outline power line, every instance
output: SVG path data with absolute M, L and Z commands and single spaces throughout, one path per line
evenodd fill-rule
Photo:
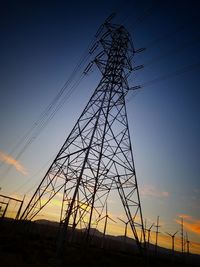
M 91 55 L 93 53 L 89 53 L 90 50 L 93 46 L 96 41 L 96 38 L 93 38 L 92 40 L 87 47 L 87 48 L 83 54 L 79 62 L 75 67 L 72 73 L 67 81 L 58 93 L 53 99 L 50 103 L 41 114 L 38 119 L 32 126 L 25 136 L 18 142 L 16 146 L 12 149 L 10 154 L 13 154 L 21 144 L 25 143 L 24 144 L 22 148 L 18 153 L 15 159 L 18 159 L 32 143 L 37 137 L 40 133 L 53 118 L 58 110 L 59 110 L 71 95 L 73 91 L 74 90 L 75 90 L 80 83 L 83 78 L 83 74 L 79 78 L 71 87 L 68 91 L 66 91 L 72 82 L 74 78 L 80 70 L 83 64 L 85 64 L 88 59 Z M 113 16 L 113 13 L 112 15 L 108 17 L 106 21 L 111 20 Z M 8 167 L 6 171 L 3 175 L 5 176 L 8 171 L 9 171 L 10 167 Z M 66 93 L 65 95 L 63 94 Z
M 50 163 L 55 156 L 54 154 L 53 157 L 50 158 L 39 170 L 28 179 L 14 190 L 10 195 L 16 194 L 19 190 L 20 190 L 26 185 L 31 182 L 33 178 L 37 176 L 47 165 L 48 164 Z M 31 188 L 27 189 L 29 190 L 25 192 L 25 195 L 31 191 L 33 187 L 37 186 L 36 185 L 35 183 L 32 187 L 31 185 Z
M 161 1 L 156 1 L 151 5 L 153 6 L 151 6 L 145 10 L 141 16 L 137 18 L 133 25 L 128 29 L 133 30 L 134 30 L 134 28 L 140 24 L 147 18 L 153 14 L 153 13 L 156 9 L 157 8 L 161 5 Z
M 192 21 L 190 20 L 186 21 L 186 22 L 175 29 L 174 30 L 167 33 L 165 33 L 153 40 L 148 44 L 145 46 L 149 49 L 153 47 L 159 43 L 160 42 L 164 41 L 170 37 L 171 37 L 180 32 L 185 30 L 186 29 L 191 27 L 191 23 L 198 18 L 196 17 L 192 18 L 194 20 Z
M 124 18 L 119 22 L 122 24 L 123 24 L 129 20 L 132 14 L 132 11 L 136 9 L 134 8 L 137 7 L 140 2 L 138 0 L 132 8 L 129 6 L 132 5 L 132 2 L 130 2 L 126 5 L 131 8 L 126 13 L 124 16 Z M 124 1 L 122 1 L 122 6 L 121 7 L 125 6 L 124 5 Z M 121 11 L 120 7 L 119 10 Z
M 149 66 L 166 57 L 170 55 L 172 55 L 176 53 L 178 53 L 187 48 L 199 42 L 200 41 L 200 37 L 199 35 L 196 39 L 192 40 L 189 41 L 183 44 L 182 45 L 175 48 L 169 50 L 163 54 L 161 54 L 155 57 L 143 64 L 145 67 L 148 66 Z
M 145 68 L 154 64 L 161 60 L 174 54 L 176 54 L 191 46 L 192 46 L 200 42 L 200 37 L 199 35 L 196 39 L 192 40 L 189 41 L 180 46 L 177 47 L 169 50 L 163 54 L 158 55 L 155 57 L 151 59 L 142 65 L 145 66 Z M 136 76 L 137 75 L 134 75 L 134 79 Z M 129 80 L 132 81 L 132 79 Z
M 189 65 L 175 71 L 165 75 L 163 75 L 159 77 L 149 81 L 145 82 L 141 85 L 141 87 L 145 87 L 150 86 L 153 84 L 166 80 L 166 79 L 174 77 L 190 71 L 191 71 L 200 67 L 200 62 L 197 62 L 197 63 Z
M 163 81 L 171 78 L 174 77 L 178 76 L 184 73 L 192 71 L 199 68 L 200 66 L 200 62 L 197 62 L 197 63 L 186 66 L 173 72 L 169 73 L 165 75 L 163 75 L 149 81 L 147 81 L 140 85 L 140 88 L 145 88 L 152 85 Z M 133 93 L 127 100 L 127 103 L 131 101 L 131 99 L 139 93 L 139 90 L 138 90 L 134 92 Z
M 31 127 L 27 132 L 12 149 L 9 154 L 13 154 L 20 146 L 29 136 L 34 130 L 40 127 L 40 126 L 51 111 L 62 96 L 66 91 L 68 87 L 72 82 L 74 77 L 80 69 L 82 64 L 86 61 L 88 56 L 83 55 L 81 58 L 79 63 L 77 64 L 69 78 L 63 86 L 58 93 L 40 115 L 36 121 L 35 121 Z M 84 53 L 85 55 L 85 52 Z M 70 94 L 71 96 L 71 93 Z
M 82 80 L 84 76 L 82 75 L 76 82 L 67 92 L 66 94 L 61 100 L 56 107 L 54 104 L 55 107 L 50 114 L 39 123 L 35 130 L 36 131 L 32 130 L 32 134 L 30 136 L 26 141 L 19 151 L 15 157 L 15 160 L 18 160 L 30 145 L 32 144 L 42 131 L 53 118 L 56 114 L 62 107 L 65 103 L 70 97 L 71 95 L 75 90 L 78 86 Z M 2 178 L 1 181 L 3 181 L 5 179 L 6 175 L 12 167 L 13 166 L 9 166 L 2 174 Z
M 78 86 L 83 77 L 83 75 L 81 75 L 77 81 L 69 88 L 69 87 L 72 82 L 74 78 L 87 61 L 90 56 L 91 56 L 88 52 L 91 46 L 94 42 L 94 38 L 87 47 L 78 63 L 77 64 L 72 72 L 72 73 L 69 78 L 64 85 L 50 103 L 44 110 L 36 121 L 35 121 L 31 127 L 27 132 L 19 141 L 8 154 L 13 155 L 22 145 L 22 147 L 17 154 L 15 158 L 16 160 L 20 158 L 21 156 L 25 151 L 33 142 L 38 136 L 41 132 L 52 119 L 55 115 L 58 110 L 60 109 Z M 1 180 L 5 179 L 5 177 L 8 172 L 11 168 L 11 166 L 8 166 L 8 167 L 2 175 L 3 177 Z

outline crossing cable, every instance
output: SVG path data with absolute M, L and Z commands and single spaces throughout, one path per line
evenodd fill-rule
M 171 78 L 182 74 L 196 69 L 200 67 L 200 62 L 197 62 L 197 63 L 186 66 L 171 73 L 164 75 L 161 76 L 152 80 L 145 82 L 141 85 L 141 87 L 145 87 L 150 86 L 155 83 L 163 81 L 169 78 Z
M 132 11 L 136 9 L 134 8 L 137 7 L 140 2 L 138 0 L 135 5 L 133 5 L 135 6 L 131 8 L 130 6 L 130 8 L 128 12 L 125 13 L 127 14 L 125 14 L 123 19 L 121 19 L 120 24 L 122 25 L 129 20 L 132 14 Z M 121 10 L 121 9 L 124 5 L 124 1 L 122 1 L 122 5 L 121 8 L 117 8 L 119 9 L 120 12 Z M 132 4 L 131 0 L 127 5 L 129 7 L 131 4 L 132 6 Z M 117 14 L 118 9 L 116 12 Z
M 191 26 L 192 25 L 188 24 L 188 22 L 185 24 L 180 26 L 173 31 L 171 31 L 158 37 L 150 42 L 147 46 L 146 45 L 147 49 L 149 49 L 155 46 L 159 43 L 163 41 L 164 41 L 170 37 L 171 37 L 178 33 L 183 31 Z
M 84 57 L 85 58 L 82 58 L 80 63 L 76 65 L 76 66 L 72 73 L 67 81 L 58 93 L 40 115 L 38 119 L 35 121 L 31 127 L 27 132 L 20 140 L 16 145 L 11 151 L 9 154 L 13 154 L 24 141 L 25 140 L 28 138 L 31 133 L 32 132 L 39 127 L 40 127 L 40 123 L 41 125 L 45 119 L 61 98 L 64 93 L 65 93 L 69 86 L 72 82 L 74 77 L 80 69 L 82 64 L 88 59 Z M 71 92 L 71 89 L 69 89 L 70 91 Z M 69 94 L 71 95 L 71 93 Z
M 169 50 L 163 54 L 161 54 L 151 59 L 142 65 L 144 65 L 146 67 L 151 65 L 157 62 L 170 55 L 172 55 L 176 53 L 178 53 L 191 46 L 199 42 L 200 42 L 200 37 L 199 35 L 196 39 L 192 40 L 191 40 L 187 42 L 182 45 L 175 48 L 173 48 Z
M 68 87 L 72 82 L 74 78 L 75 75 L 80 71 L 81 67 L 88 59 L 91 55 L 90 50 L 96 42 L 96 35 L 93 39 L 89 44 L 80 61 L 76 66 L 68 80 L 64 85 L 59 92 L 43 112 L 40 116 L 38 120 L 33 124 L 31 128 L 27 133 L 12 150 L 10 154 L 13 154 L 22 143 L 24 143 L 24 139 L 26 141 L 24 145 L 17 155 L 16 159 L 17 159 L 22 155 L 29 145 L 33 142 L 48 123 L 48 122 L 52 120 L 56 113 L 63 105 L 66 101 L 71 95 L 73 91 L 72 89 L 74 89 L 78 86 L 80 82 L 83 77 L 80 77 L 78 81 L 72 85 L 72 86 L 63 98 L 63 95 Z M 107 18 L 107 21 L 113 17 L 113 14 Z M 32 136 L 28 139 L 29 135 L 31 135 L 31 132 L 33 132 Z
M 169 32 L 165 33 L 151 41 L 149 44 L 145 45 L 145 46 L 148 50 L 155 46 L 159 43 L 168 39 L 176 34 L 181 32 L 187 29 L 191 28 L 192 24 L 192 23 L 196 23 L 199 19 L 199 16 L 194 16 L 196 17 L 192 17 L 192 21 L 191 19 L 184 22 L 184 24 L 179 25 L 177 28 Z
M 74 85 L 68 93 L 62 100 L 62 102 L 56 108 L 48 119 L 41 126 L 38 133 L 37 131 L 35 134 L 36 135 L 32 137 L 27 144 L 25 144 L 21 151 L 18 153 L 15 159 L 17 160 L 23 153 L 27 148 L 37 137 L 44 127 L 48 124 L 50 120 L 52 120 L 56 113 L 64 104 L 68 99 L 70 94 L 77 88 L 83 78 L 83 74 L 82 77 L 81 76 L 75 85 L 74 83 Z M 20 190 L 20 189 L 31 181 L 32 177 L 36 176 L 50 161 L 50 159 L 37 173 L 33 175 L 24 183 L 13 192 L 11 193 L 14 194 Z M 32 188 L 26 193 L 27 194 Z M 3 178 L 5 177 L 4 175 Z M 9 168 L 11 168 L 10 166 Z M 7 169 L 6 171 L 8 171 Z
M 35 130 L 36 131 L 32 130 L 32 135 L 26 141 L 15 157 L 15 160 L 18 160 L 30 145 L 32 144 L 42 131 L 53 118 L 57 112 L 64 104 L 70 97 L 71 95 L 75 90 L 83 79 L 84 75 L 82 75 L 78 80 L 69 90 L 66 95 L 62 98 L 60 102 L 55 108 L 48 116 L 49 117 L 42 119 L 44 120 L 40 122 Z M 6 175 L 8 172 L 12 167 L 13 166 L 8 166 L 4 172 L 3 171 L 1 180 L 2 181 L 5 179 Z
M 21 139 L 21 143 L 17 144 L 16 149 L 24 141 L 35 128 L 39 128 L 38 129 L 34 134 L 27 142 L 24 146 L 20 153 L 18 153 L 17 159 L 21 156 L 26 149 L 37 137 L 43 129 L 54 116 L 55 114 L 62 106 L 65 102 L 67 97 L 71 97 L 70 96 L 72 92 L 70 90 L 69 96 L 65 96 L 65 100 L 61 102 L 63 102 L 63 104 L 62 103 L 57 106 L 53 112 L 52 110 L 52 114 L 48 115 L 50 116 L 45 122 L 45 117 L 47 117 L 49 112 L 50 112 L 63 94 L 66 89 L 67 85 L 70 84 L 71 80 L 73 79 L 73 75 L 76 75 L 76 71 L 80 70 L 79 69 L 79 65 L 77 63 L 77 65 L 72 73 L 72 74 L 69 79 L 62 88 L 56 96 L 52 101 L 47 107 L 36 122 L 33 125 L 31 129 L 27 132 L 26 136 L 25 136 Z M 84 57 L 81 58 L 80 65 L 81 65 L 84 59 Z M 150 14 L 149 12 L 145 12 L 145 14 Z M 152 6 L 149 10 L 149 11 L 152 10 Z M 148 61 L 147 65 L 150 64 Z M 144 18 L 144 17 L 145 16 L 141 17 Z M 141 21 L 141 20 L 142 19 L 138 20 Z M 162 58 L 164 57 L 163 55 Z M 151 60 L 154 61 L 156 60 Z
M 199 35 L 196 39 L 192 40 L 189 41 L 185 43 L 180 46 L 173 48 L 162 54 L 158 55 L 155 57 L 151 59 L 142 65 L 145 67 L 145 68 L 154 64 L 161 60 L 174 54 L 176 54 L 183 51 L 183 50 L 192 46 L 200 42 L 200 37 Z M 134 77 L 129 78 L 129 82 L 133 81 L 133 80 L 136 76 L 134 73 Z M 138 72 L 137 73 L 138 75 Z
M 148 87 L 153 85 L 154 84 L 164 81 L 173 77 L 175 77 L 181 75 L 181 74 L 189 72 L 199 68 L 200 66 L 200 62 L 197 62 L 197 63 L 189 65 L 175 71 L 165 75 L 163 75 L 149 81 L 144 82 L 144 83 L 139 86 L 139 89 Z M 138 89 L 138 91 L 129 97 L 126 102 L 128 103 L 139 91 Z
M 150 66 L 160 61 L 161 60 L 174 54 L 176 54 L 183 51 L 183 50 L 188 48 L 200 42 L 200 37 L 199 35 L 196 39 L 192 40 L 189 41 L 185 43 L 180 46 L 173 48 L 162 54 L 158 55 L 155 57 L 151 59 L 142 65 L 146 68 L 145 69 Z M 132 80 L 136 77 L 135 73 L 133 78 L 132 76 L 129 80 L 129 82 L 134 81 Z M 138 72 L 137 73 L 138 75 Z
M 53 157 L 54 159 L 56 154 L 52 156 L 38 171 L 29 177 L 29 179 L 28 179 L 14 190 L 10 195 L 13 195 L 20 191 L 23 187 L 30 183 L 34 177 L 37 177 L 42 170 L 43 170 L 51 161 L 52 163 Z M 28 189 L 25 193 L 26 196 L 38 183 L 38 179 L 37 178 L 37 182 Z M 41 177 L 38 178 L 41 179 Z
M 80 61 L 76 66 L 74 70 L 68 80 L 56 96 L 51 102 L 40 116 L 38 120 L 36 121 L 28 132 L 19 142 L 11 152 L 14 153 L 19 146 L 24 143 L 23 147 L 22 148 L 18 153 L 15 159 L 18 159 L 32 143 L 37 137 L 40 133 L 45 127 L 52 119 L 55 115 L 56 113 L 64 104 L 69 98 L 73 92 L 78 86 L 83 78 L 83 73 L 81 76 L 78 81 L 75 82 L 67 92 L 65 91 L 72 82 L 75 75 L 80 71 L 81 67 L 88 59 L 91 55 L 90 50 L 96 42 L 96 36 L 90 43 L 87 48 L 84 54 L 86 53 L 86 55 L 83 55 Z M 9 166 L 6 171 L 3 175 L 3 180 L 5 177 L 6 173 L 10 170 L 11 166 Z M 112 13 L 111 16 L 107 18 L 107 21 L 113 17 Z M 66 92 L 65 96 L 63 94 Z M 25 139 L 25 144 L 24 142 Z
M 90 56 L 91 56 L 88 52 L 90 48 L 93 44 L 95 40 L 94 38 L 87 47 L 77 65 L 76 65 L 69 78 L 64 85 L 50 103 L 44 110 L 39 117 L 33 124 L 29 130 L 27 132 L 19 141 L 13 148 L 9 153 L 9 155 L 10 155 L 14 154 L 22 145 L 22 147 L 15 158 L 17 160 L 33 142 L 38 136 L 48 123 L 54 117 L 56 113 L 63 105 L 71 95 L 75 89 L 76 89 L 83 77 L 82 75 L 69 89 L 70 84 L 72 83 L 74 78 L 87 61 Z M 4 179 L 7 172 L 11 169 L 10 165 L 3 174 L 3 179 Z M 64 102 L 62 99 L 63 96 Z M 0 166 L 2 166 L 1 162 Z M 60 101 L 61 103 L 58 102 Z
M 13 154 L 18 148 L 28 137 L 31 133 L 33 131 L 38 128 L 41 128 L 41 132 L 45 126 L 40 126 L 40 124 L 47 125 L 48 122 L 43 124 L 43 122 L 48 115 L 59 100 L 62 96 L 68 86 L 72 81 L 74 77 L 80 69 L 81 65 L 85 62 L 85 57 L 84 53 L 79 62 L 74 69 L 68 80 L 57 94 L 50 103 L 41 114 L 37 120 L 28 131 L 20 140 L 17 144 L 11 151 L 9 154 Z M 155 2 L 154 5 L 147 9 L 142 16 L 141 16 L 136 20 L 137 24 L 136 25 L 141 22 L 147 17 L 152 14 L 153 10 L 154 12 Z M 38 131 L 36 135 L 37 136 L 33 136 L 25 143 L 24 148 L 29 147 L 27 146 L 32 143 L 34 139 L 38 136 L 40 132 Z M 94 41 L 93 41 L 89 44 L 87 49 L 85 50 L 87 51 Z M 24 149 L 22 153 L 18 153 L 21 157 L 21 155 L 24 151 Z M 160 40 L 164 39 L 162 37 L 158 39 Z M 61 108 L 56 108 L 57 111 Z M 52 119 L 46 119 L 49 121 Z M 149 45 L 152 46 L 152 44 Z M 54 110 L 53 113 L 55 113 Z
M 129 31 L 135 29 L 135 27 L 136 27 L 140 24 L 147 18 L 152 15 L 157 8 L 161 6 L 162 3 L 163 5 L 163 2 L 159 1 L 156 0 L 152 5 L 153 6 L 151 6 L 144 11 L 143 15 L 142 15 L 136 19 L 136 20 L 133 24 L 133 25 L 129 27 Z

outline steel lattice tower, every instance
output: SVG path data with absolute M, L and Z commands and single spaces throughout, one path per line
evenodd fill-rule
M 63 192 L 63 197 L 60 220 L 62 225 L 66 230 L 68 226 L 77 227 L 82 223 L 87 230 L 87 236 L 89 236 L 92 223 L 100 219 L 111 190 L 115 190 L 118 194 L 124 209 L 125 214 L 132 230 L 135 239 L 139 247 L 141 247 L 140 238 L 141 232 L 145 242 L 142 214 L 139 194 L 132 151 L 126 110 L 125 97 L 129 90 L 127 79 L 128 75 L 133 69 L 131 63 L 132 58 L 135 53 L 130 35 L 124 27 L 120 25 L 112 24 L 107 20 L 100 28 L 97 35 L 98 39 L 92 49 L 93 51 L 98 46 L 102 48 L 101 52 L 97 54 L 93 62 L 96 63 L 103 75 L 97 87 L 75 125 L 40 184 L 23 213 L 21 219 L 30 220 L 59 192 Z

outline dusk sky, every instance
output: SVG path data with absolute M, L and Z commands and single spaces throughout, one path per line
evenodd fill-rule
M 199 1 L 126 1 L 97 0 L 73 1 L 22 1 L 2 0 L 0 10 L 0 31 L 1 35 L 0 50 L 0 126 L 0 181 L 1 193 L 21 198 L 26 194 L 26 200 L 30 198 L 71 130 L 101 78 L 101 74 L 95 66 L 81 81 L 79 85 L 75 86 L 88 63 L 93 59 L 92 55 L 87 58 L 64 93 L 58 109 L 52 118 L 47 107 L 57 95 L 70 76 L 83 55 L 88 55 L 88 45 L 93 41 L 97 29 L 111 13 L 117 12 L 113 22 L 117 24 L 122 23 L 131 34 L 135 49 L 143 48 L 147 49 L 133 57 L 133 66 L 143 64 L 144 68 L 132 73 L 129 79 L 129 86 L 143 85 L 134 95 L 131 91 L 127 96 L 127 109 L 136 170 L 142 205 L 143 214 L 148 226 L 160 216 L 161 232 L 174 232 L 180 229 L 180 216 L 184 218 L 185 230 L 193 243 L 193 251 L 200 253 L 200 229 L 200 138 L 200 104 L 200 36 Z M 110 212 L 115 219 L 120 215 L 114 207 Z M 124 226 L 119 223 L 119 231 Z

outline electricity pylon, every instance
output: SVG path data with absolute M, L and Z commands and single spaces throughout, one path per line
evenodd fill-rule
M 124 221 L 124 220 L 118 217 L 119 220 L 123 223 L 124 223 L 125 227 L 124 234 L 123 243 L 124 251 L 126 248 L 127 234 L 127 230 L 129 222 L 129 219 L 128 221 Z
M 181 217 L 181 248 L 182 256 L 184 256 L 184 230 L 183 217 Z
M 187 248 L 186 246 L 187 250 L 187 255 L 191 254 L 190 253 L 190 240 L 189 242 L 187 231 L 186 234 L 186 242 Z
M 106 204 L 106 215 L 99 219 L 98 222 L 104 219 L 105 219 L 104 226 L 103 235 L 102 239 L 101 248 L 104 248 L 105 239 L 107 226 L 108 219 L 114 222 L 115 223 L 117 222 L 113 220 L 108 214 L 107 203 Z
M 148 249 L 150 245 L 150 238 L 151 230 L 154 225 L 154 223 L 152 223 L 150 227 L 147 229 L 146 228 L 148 235 L 147 239 Z
M 126 94 L 131 90 L 138 89 L 138 85 L 129 89 L 127 78 L 131 71 L 140 67 L 132 68 L 132 59 L 135 52 L 140 52 L 141 49 L 135 51 L 129 32 L 121 25 L 112 24 L 108 18 L 104 24 L 100 27 L 96 35 L 97 41 L 91 49 L 90 53 L 96 54 L 94 59 L 90 65 L 85 69 L 86 73 L 90 69 L 92 64 L 96 63 L 102 74 L 102 77 L 97 87 L 68 137 L 56 157 L 34 194 L 23 213 L 21 218 L 27 220 L 33 219 L 50 200 L 55 197 L 58 192 L 63 192 L 63 195 L 60 220 L 62 231 L 67 231 L 68 226 L 77 227 L 83 223 L 87 232 L 87 236 L 89 236 L 92 222 L 97 221 L 101 215 L 106 202 L 110 195 L 111 191 L 117 192 L 134 237 L 139 248 L 145 243 L 145 238 L 141 206 L 132 150 L 128 123 L 125 99 Z M 138 234 L 142 231 L 143 235 L 143 243 L 139 241 Z M 97 54 L 97 48 L 102 50 Z M 62 238 L 65 238 L 65 234 L 62 234 Z
M 172 255 L 174 255 L 174 251 L 175 239 L 175 235 L 179 232 L 177 231 L 173 234 L 171 234 L 167 232 L 165 233 L 168 234 L 172 239 Z
M 160 232 L 158 230 L 160 226 L 159 223 L 159 216 L 157 216 L 157 224 L 155 226 L 156 230 L 156 234 L 155 247 L 155 254 L 157 255 L 158 241 L 158 235 Z

